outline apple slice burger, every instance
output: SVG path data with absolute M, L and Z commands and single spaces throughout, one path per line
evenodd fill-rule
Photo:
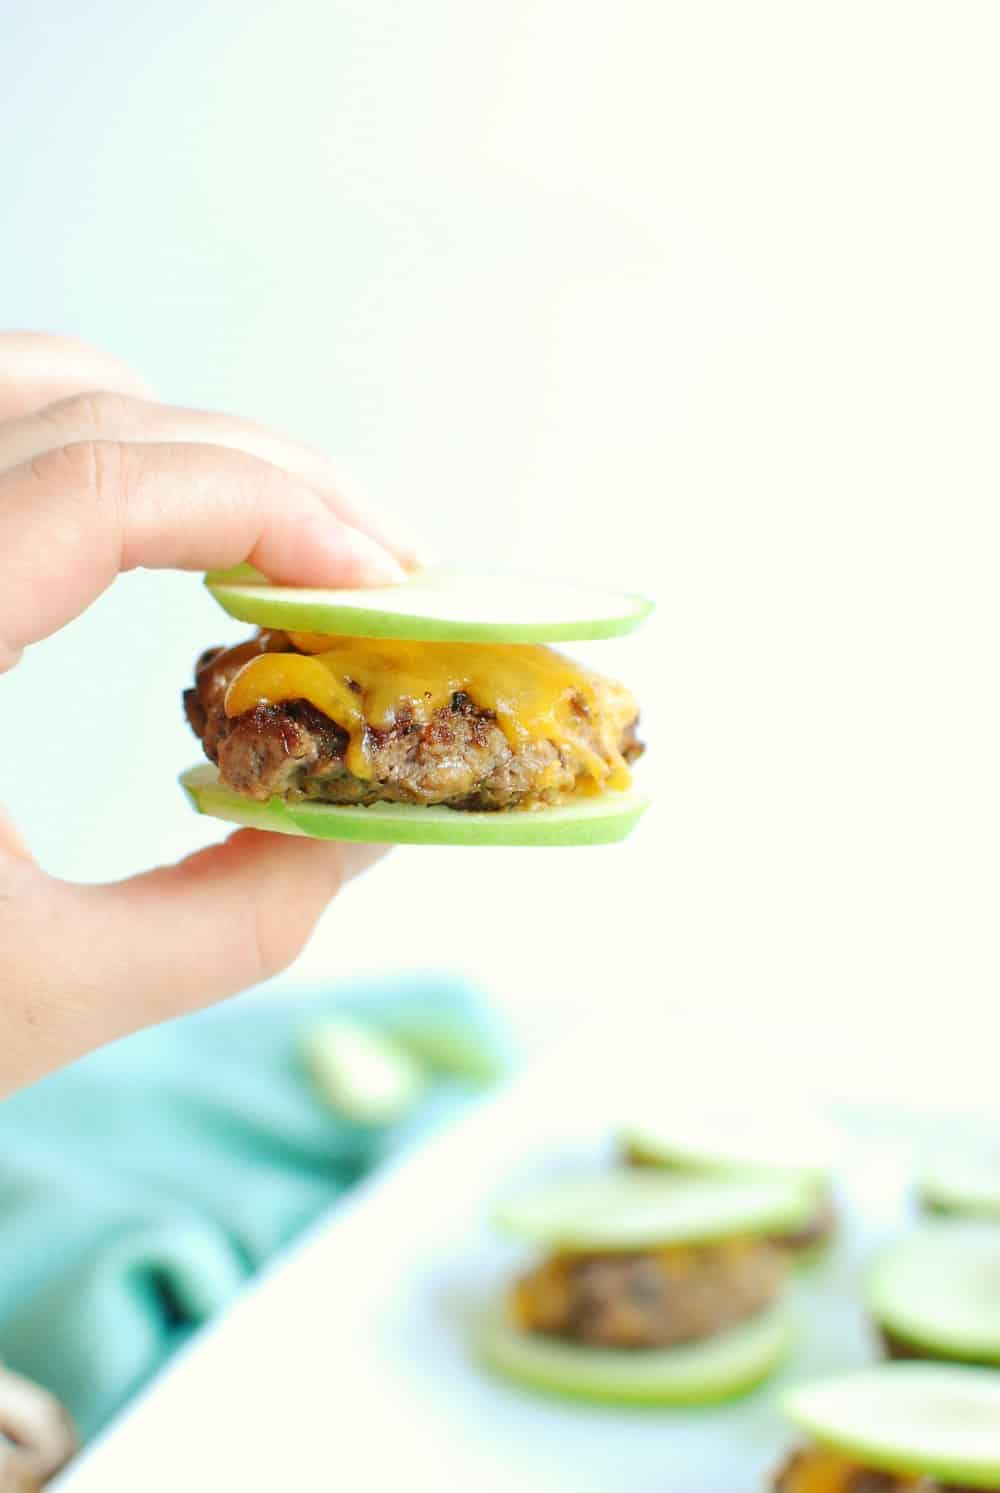
M 868 1310 L 890 1355 L 897 1358 L 940 1359 L 1000 1367 L 1000 1224 L 976 1220 L 942 1220 L 925 1223 L 883 1253 L 868 1276 L 866 1296 Z
M 397 586 L 357 591 L 278 587 L 244 568 L 208 578 L 209 590 L 229 614 L 258 626 L 256 636 L 232 648 L 211 648 L 198 660 L 194 685 L 185 694 L 186 714 L 210 761 L 181 779 L 197 810 L 221 818 L 280 832 L 344 840 L 460 844 L 582 844 L 620 840 L 634 827 L 646 803 L 631 785 L 630 765 L 643 750 L 636 734 L 639 707 L 624 686 L 571 662 L 550 643 L 617 636 L 636 628 L 651 608 L 642 598 L 548 583 L 420 574 Z
M 784 1177 L 815 1186 L 816 1210 L 804 1223 L 777 1235 L 774 1240 L 800 1259 L 810 1258 L 832 1239 L 837 1225 L 832 1189 L 833 1166 L 838 1146 L 837 1137 L 811 1114 L 785 1112 L 773 1118 L 756 1110 L 708 1111 L 676 1109 L 639 1116 L 620 1131 L 619 1144 L 623 1160 L 631 1166 L 655 1168 L 670 1176 Z
M 773 1234 L 801 1225 L 815 1207 L 815 1187 L 796 1178 L 677 1177 L 623 1170 L 560 1180 L 508 1200 L 496 1218 L 502 1230 L 545 1254 L 481 1320 L 477 1347 L 489 1367 L 532 1388 L 595 1400 L 635 1404 L 692 1405 L 723 1400 L 754 1387 L 784 1358 L 791 1341 L 790 1322 L 781 1300 L 788 1273 L 787 1253 L 772 1242 Z
M 807 1444 L 789 1457 L 772 1482 L 773 1493 L 963 1493 L 971 1489 L 1000 1490 L 1000 1374 L 987 1369 L 926 1363 L 892 1363 L 810 1384 L 793 1391 L 784 1404 L 787 1414 L 808 1437 Z

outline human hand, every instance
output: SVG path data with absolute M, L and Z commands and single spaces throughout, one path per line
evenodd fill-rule
M 0 335 L 0 674 L 17 664 L 25 647 L 54 633 L 85 609 L 122 572 L 138 567 L 206 570 L 249 560 L 278 581 L 317 585 L 365 585 L 396 581 L 415 560 L 409 547 L 342 494 L 328 459 L 245 421 L 155 404 L 129 369 L 78 344 L 30 334 Z M 275 974 L 297 955 L 327 901 L 378 854 L 372 847 L 325 843 L 246 830 L 173 866 L 108 886 L 76 886 L 45 875 L 0 809 L 0 1096 L 112 1039 L 212 1002 Z

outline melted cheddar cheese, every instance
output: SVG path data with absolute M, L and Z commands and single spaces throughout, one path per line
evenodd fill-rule
M 870 1485 L 871 1479 L 863 1468 L 835 1452 L 817 1448 L 810 1448 L 796 1454 L 782 1472 L 775 1485 L 779 1493 L 855 1493 L 859 1489 Z M 923 1478 L 896 1477 L 880 1474 L 886 1490 L 892 1489 L 896 1493 L 930 1493 L 938 1484 Z
M 533 1270 L 516 1281 L 511 1296 L 513 1314 L 520 1325 L 530 1332 L 564 1332 L 571 1321 L 574 1302 L 574 1278 L 590 1257 L 571 1253 L 562 1253 L 551 1256 Z M 673 1245 L 660 1248 L 641 1251 L 642 1258 L 662 1279 L 666 1290 L 677 1293 L 689 1286 L 703 1268 L 704 1252 L 696 1246 Z M 754 1247 L 755 1241 L 735 1239 L 721 1242 L 714 1247 L 716 1258 L 734 1260 Z M 622 1304 L 627 1308 L 635 1306 L 625 1294 Z
M 365 743 L 368 729 L 387 730 L 400 721 L 425 726 L 461 692 L 480 710 L 492 713 L 514 752 L 538 741 L 549 741 L 581 764 L 590 791 L 627 788 L 631 778 L 620 747 L 624 730 L 637 717 L 636 703 L 624 688 L 587 671 L 546 646 L 522 644 L 427 643 L 291 633 L 289 638 L 298 652 L 265 652 L 251 659 L 234 677 L 225 696 L 225 712 L 230 719 L 262 705 L 305 700 L 342 728 L 350 738 L 345 757 L 347 768 L 358 778 L 373 777 Z
M 797 1456 L 780 1483 L 781 1493 L 851 1493 L 851 1485 L 858 1468 L 834 1453 L 818 1450 L 811 1450 Z

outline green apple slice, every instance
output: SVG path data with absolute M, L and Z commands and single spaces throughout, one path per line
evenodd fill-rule
M 524 1192 L 503 1202 L 496 1212 L 496 1222 L 506 1233 L 555 1251 L 636 1250 L 678 1244 L 703 1243 L 739 1235 L 768 1235 L 802 1226 L 816 1211 L 819 1189 L 811 1182 L 796 1178 L 764 1177 L 705 1177 L 624 1170 L 566 1177 Z
M 867 1468 L 902 1475 L 928 1476 L 946 1483 L 993 1490 L 1000 1488 L 1000 1373 L 986 1369 L 947 1364 L 893 1363 L 799 1387 L 786 1398 L 784 1408 L 791 1419 L 821 1445 L 839 1452 Z
M 222 784 L 215 768 L 207 763 L 188 770 L 179 779 L 195 809 L 200 814 L 272 832 L 343 841 L 432 845 L 561 846 L 608 844 L 626 838 L 650 802 L 636 790 L 609 790 L 603 794 L 554 808 L 490 812 L 460 811 L 438 806 L 429 807 L 381 802 L 367 807 L 332 805 L 313 801 L 287 802 L 275 797 L 261 805 Z
M 809 1114 L 785 1113 L 772 1117 L 748 1110 L 663 1113 L 635 1120 L 621 1131 L 622 1148 L 646 1164 L 681 1170 L 722 1174 L 790 1175 L 825 1180 L 833 1169 L 837 1147 L 836 1136 Z
M 790 1317 L 783 1308 L 770 1308 L 736 1327 L 708 1339 L 666 1349 L 612 1349 L 587 1346 L 523 1330 L 513 1322 L 501 1303 L 480 1322 L 475 1341 L 476 1352 L 486 1366 L 517 1382 L 534 1389 L 588 1400 L 635 1405 L 688 1406 L 709 1404 L 731 1398 L 755 1387 L 784 1360 L 794 1337 Z
M 331 1109 L 348 1120 L 363 1125 L 384 1125 L 400 1118 L 411 1111 L 428 1087 L 429 1073 L 409 1053 L 376 1028 L 344 1016 L 327 1018 L 307 1032 L 302 1039 L 302 1055 L 305 1066 L 318 1092 Z
M 420 572 L 397 585 L 359 589 L 324 589 L 278 586 L 242 566 L 231 572 L 213 572 L 205 578 L 209 590 L 226 612 L 238 619 L 262 626 L 320 634 L 429 641 L 546 643 L 608 638 L 632 632 L 652 610 L 652 603 L 641 596 L 571 584 L 530 579 Z
M 918 1196 L 927 1208 L 944 1213 L 962 1214 L 993 1219 L 1000 1223 L 1000 1148 L 949 1152 L 935 1157 L 926 1164 L 917 1179 Z
M 866 1297 L 870 1314 L 889 1335 L 926 1355 L 980 1363 L 1000 1363 L 1000 1227 L 984 1222 L 958 1220 L 925 1224 L 883 1254 L 869 1275 Z
M 407 1052 L 433 1072 L 465 1080 L 471 1083 L 486 1084 L 502 1076 L 512 1063 L 512 1050 L 502 1034 L 485 1021 L 468 1029 L 461 1029 L 448 1017 L 442 1018 L 421 1006 L 411 1012 L 403 1011 L 387 1025 L 390 1035 Z

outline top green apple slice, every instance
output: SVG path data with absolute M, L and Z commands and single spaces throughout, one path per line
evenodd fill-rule
M 802 1386 L 787 1396 L 784 1407 L 789 1417 L 818 1443 L 848 1457 L 867 1468 L 902 1475 L 928 1476 L 946 1483 L 992 1490 L 1000 1489 L 1000 1374 L 990 1369 L 916 1362 L 896 1362 Z
M 275 585 L 244 565 L 227 572 L 211 572 L 205 577 L 208 589 L 224 610 L 237 619 L 265 627 L 330 635 L 450 642 L 548 643 L 602 639 L 629 633 L 650 613 L 653 604 L 644 597 L 614 591 L 536 579 L 419 572 L 398 585 L 359 589 L 319 589 Z
M 685 1175 L 623 1169 L 561 1178 L 507 1199 L 496 1211 L 496 1222 L 505 1233 L 552 1250 L 574 1252 L 639 1250 L 685 1244 L 699 1244 L 743 1235 L 768 1236 L 802 1226 L 815 1212 L 819 1195 L 815 1184 L 799 1178 Z
M 777 1175 L 811 1177 L 818 1181 L 828 1178 L 833 1169 L 840 1138 L 815 1115 L 793 1109 L 773 1115 L 752 1109 L 710 1110 L 671 1109 L 668 1103 L 660 1110 L 638 1115 L 619 1132 L 623 1148 L 646 1164 L 695 1173 Z

